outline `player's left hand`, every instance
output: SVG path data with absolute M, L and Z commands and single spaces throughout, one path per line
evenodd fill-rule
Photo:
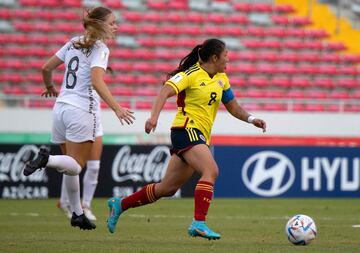
M 58 96 L 58 92 L 55 87 L 56 86 L 51 85 L 53 86 L 46 87 L 46 88 L 41 95 L 42 97 L 45 96 L 46 98 L 49 97 L 56 97 Z
M 262 129 L 264 133 L 265 131 L 266 133 L 266 123 L 265 121 L 261 119 L 255 118 L 252 123 L 253 125 L 257 127 Z

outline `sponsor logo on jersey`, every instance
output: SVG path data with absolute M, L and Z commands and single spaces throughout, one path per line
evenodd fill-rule
M 184 78 L 183 77 L 181 74 L 177 74 L 171 78 L 170 79 L 172 82 L 177 83 Z
M 222 87 L 224 86 L 223 82 L 220 80 L 219 79 L 218 84 L 221 88 Z

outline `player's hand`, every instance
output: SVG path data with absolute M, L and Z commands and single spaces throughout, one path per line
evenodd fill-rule
M 145 126 L 145 131 L 148 135 L 152 130 L 154 132 L 156 128 L 157 124 L 157 120 L 152 118 L 150 118 L 146 121 Z
M 265 121 L 261 119 L 255 118 L 252 123 L 253 125 L 257 127 L 262 129 L 264 133 L 265 131 L 266 133 L 266 123 Z
M 56 86 L 50 85 L 52 86 L 46 87 L 46 89 L 42 92 L 41 96 L 43 97 L 44 95 L 46 98 L 49 97 L 57 97 L 58 95 L 58 93 L 55 87 Z
M 134 112 L 127 108 L 121 107 L 119 109 L 115 111 L 116 114 L 120 121 L 123 126 L 124 124 L 123 120 L 124 121 L 129 125 L 132 124 L 135 119 L 135 117 L 133 115 Z

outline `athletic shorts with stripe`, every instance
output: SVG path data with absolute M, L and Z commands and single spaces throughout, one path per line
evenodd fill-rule
M 181 158 L 183 160 L 182 154 L 187 150 L 191 149 L 194 146 L 200 144 L 205 144 L 206 146 L 206 141 L 205 137 L 201 131 L 196 128 L 183 128 L 179 129 L 171 129 L 171 140 L 172 146 L 170 149 L 171 154 L 175 154 Z

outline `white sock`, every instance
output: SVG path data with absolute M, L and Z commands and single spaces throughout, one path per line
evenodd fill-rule
M 61 189 L 61 193 L 59 201 L 60 203 L 60 207 L 65 207 L 69 205 L 69 201 L 66 188 L 64 181 L 64 178 L 62 177 Z
M 91 204 L 98 182 L 98 178 L 100 166 L 100 160 L 89 160 L 91 161 L 87 161 L 87 166 L 83 179 L 83 198 L 82 203 L 84 207 L 86 207 L 90 208 Z
M 46 166 L 47 167 L 56 169 L 58 172 L 63 173 L 66 175 L 72 176 L 79 175 L 81 171 L 81 166 L 79 165 L 75 159 L 70 156 L 64 155 L 50 155 L 49 158 L 48 162 Z
M 83 214 L 83 210 L 81 206 L 80 195 L 80 188 L 79 177 L 78 175 L 74 176 L 63 175 L 63 180 L 67 191 L 70 204 L 71 211 L 76 213 L 74 214 L 79 215 Z

